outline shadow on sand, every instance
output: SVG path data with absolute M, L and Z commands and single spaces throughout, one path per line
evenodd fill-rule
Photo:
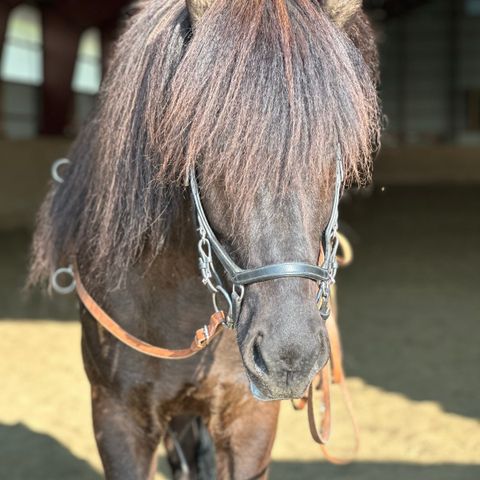
M 103 477 L 98 473 L 86 462 L 76 457 L 63 445 L 49 435 L 34 432 L 21 423 L 14 425 L 0 425 L 0 479 L 11 480 L 99 480 Z
M 480 402 L 471 400 L 479 398 L 480 385 L 477 380 L 480 357 L 478 349 L 480 300 L 478 288 L 480 257 L 480 223 L 477 218 L 480 207 L 480 188 L 390 188 L 383 192 L 377 191 L 369 198 L 356 198 L 344 207 L 343 218 L 348 226 L 345 231 L 353 241 L 356 256 L 352 266 L 339 272 L 340 324 L 344 345 L 347 374 L 360 377 L 366 382 L 388 391 L 401 393 L 414 401 L 437 401 L 446 411 L 474 418 L 480 417 Z
M 103 477 L 86 462 L 78 458 L 51 436 L 34 432 L 21 423 L 16 425 L 0 425 L 0 478 L 11 480 L 99 480 Z M 345 467 L 339 467 L 320 462 L 277 462 L 272 463 L 270 480 L 314 480 L 318 479 L 341 480 L 474 480 L 480 479 L 480 465 L 457 465 L 449 464 L 427 465 L 414 464 L 361 462 Z M 169 479 L 169 471 L 165 461 L 161 458 L 158 470 Z
M 34 432 L 23 424 L 15 425 L 0 425 L 0 478 L 11 480 L 99 480 L 103 477 L 86 462 L 78 458 L 51 436 Z M 480 476 L 480 465 L 457 465 L 449 464 L 425 465 L 394 463 L 357 463 L 344 467 L 339 467 L 321 462 L 285 462 L 277 461 L 272 463 L 270 480 L 313 480 L 325 478 L 331 480 L 464 480 L 478 480 Z M 166 463 L 162 457 L 159 464 L 159 471 L 169 479 L 169 471 Z
M 271 470 L 271 480 L 318 480 L 322 479 L 335 480 L 475 480 L 480 478 L 480 465 L 455 465 L 449 464 L 427 465 L 392 463 L 356 463 L 349 466 L 336 466 L 320 462 L 273 462 Z

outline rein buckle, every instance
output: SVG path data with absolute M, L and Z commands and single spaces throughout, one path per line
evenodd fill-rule
M 207 325 L 204 326 L 204 327 L 196 331 L 195 338 L 195 342 L 196 346 L 200 349 L 203 349 L 208 346 L 208 345 L 210 341 L 210 335 L 209 330 Z

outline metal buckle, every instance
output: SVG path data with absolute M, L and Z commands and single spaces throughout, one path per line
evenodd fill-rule
M 232 302 L 232 312 L 230 317 L 227 317 L 225 324 L 226 327 L 230 329 L 235 329 L 239 316 L 244 296 L 245 290 L 244 285 L 233 284 L 231 296 Z
M 232 299 L 226 290 L 221 286 L 217 284 L 217 292 L 212 293 L 212 300 L 214 308 L 216 313 L 217 313 L 223 310 L 219 307 L 217 301 L 217 295 L 220 293 L 226 301 L 228 306 L 228 310 L 226 315 L 226 319 L 224 322 L 225 325 L 227 325 L 232 317 L 233 308 Z
M 321 282 L 317 295 L 317 306 L 321 316 L 324 321 L 325 321 L 329 318 L 330 314 L 329 302 L 330 298 L 330 282 Z

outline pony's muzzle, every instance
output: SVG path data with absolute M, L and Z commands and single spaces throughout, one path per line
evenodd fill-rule
M 314 376 L 327 362 L 329 355 L 329 348 L 327 335 L 323 328 L 313 332 L 309 328 L 302 331 L 297 331 L 293 328 L 283 332 L 281 328 L 273 329 L 273 333 L 266 334 L 263 330 L 257 331 L 244 345 L 242 355 L 249 379 L 251 390 L 255 397 L 261 400 L 272 400 L 300 398 L 304 393 Z M 301 324 L 319 324 L 320 320 L 316 317 L 305 321 Z

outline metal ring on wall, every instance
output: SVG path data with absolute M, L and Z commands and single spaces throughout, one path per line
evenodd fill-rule
M 54 181 L 58 183 L 63 183 L 64 181 L 63 177 L 59 174 L 59 170 L 62 166 L 71 164 L 70 160 L 66 158 L 63 158 L 56 160 L 53 164 L 51 168 L 51 175 Z
M 73 271 L 71 267 L 61 268 L 55 271 L 51 278 L 51 283 L 53 290 L 57 293 L 62 295 L 66 295 L 70 294 L 74 292 L 76 288 L 76 283 L 74 278 Z M 62 286 L 59 282 L 59 277 L 63 275 L 68 275 L 71 279 L 70 285 Z

